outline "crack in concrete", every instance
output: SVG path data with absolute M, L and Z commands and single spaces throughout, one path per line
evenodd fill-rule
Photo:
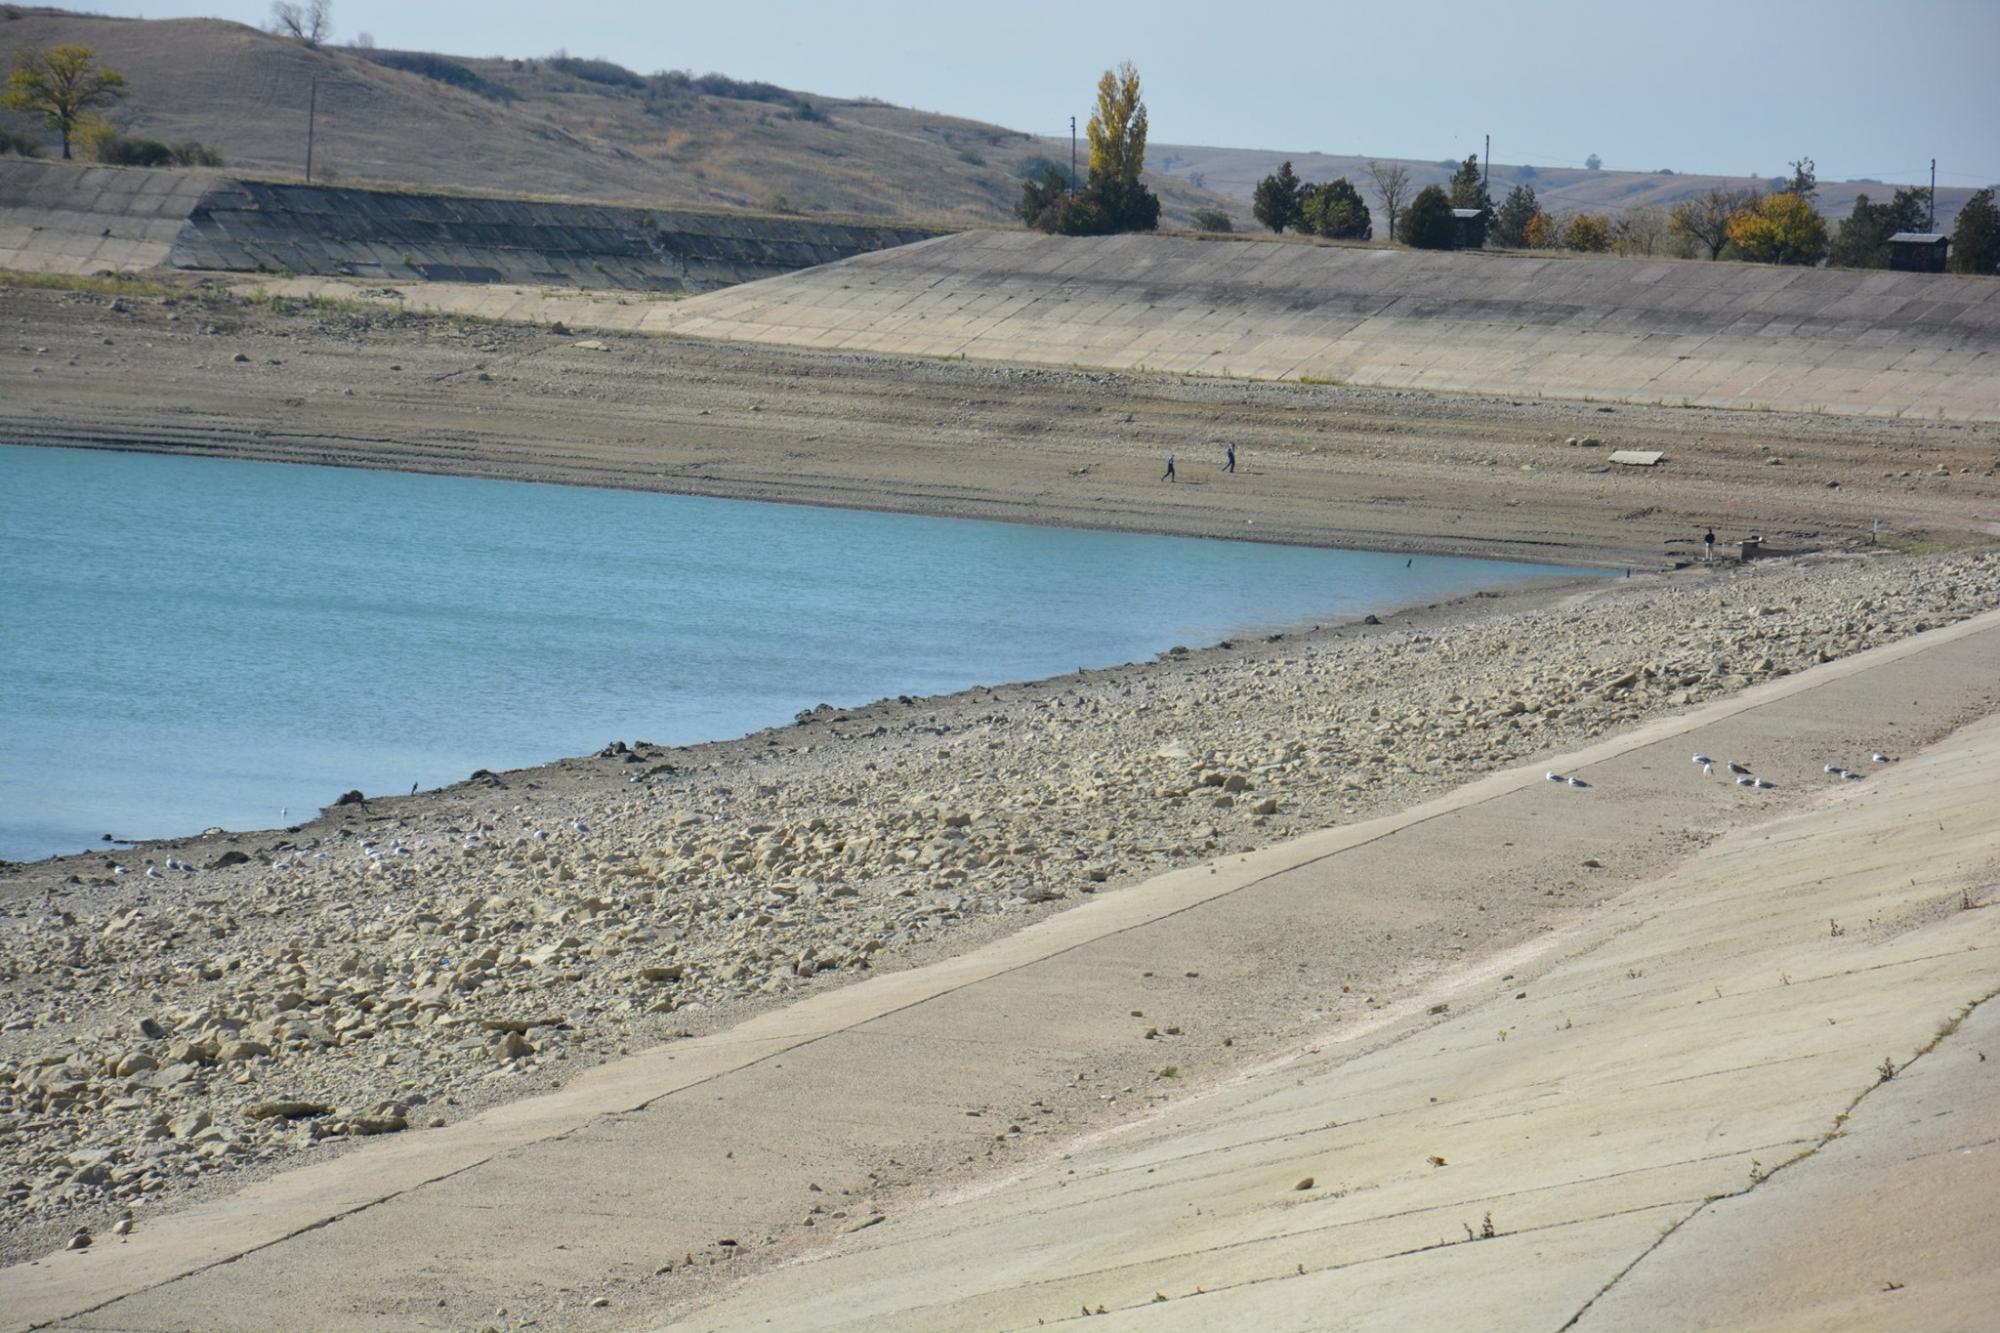
M 1871 1095 L 1938 1048 L 1951 1036 L 1968 1016 L 2000 994 L 1999 987 L 1968 1002 L 1900 1067 L 1887 1057 L 1876 1081 L 1862 1089 L 1834 1119 L 1832 1126 L 1809 1147 L 1762 1173 L 1753 1172 L 1750 1183 L 1736 1190 L 1710 1196 L 1683 1217 L 1672 1223 L 1660 1236 L 1618 1271 L 1556 1331 L 1560 1333 L 1576 1328 L 1598 1302 L 1649 1257 L 1658 1251 L 1677 1231 L 1719 1202 L 1746 1197 L 1783 1171 L 1813 1157 L 1828 1144 L 1848 1134 L 1845 1125 L 1854 1111 Z

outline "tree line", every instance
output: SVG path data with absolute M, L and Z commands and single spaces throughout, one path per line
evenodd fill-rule
M 1790 265 L 1887 268 L 1891 235 L 1925 229 L 1930 210 L 1929 194 L 1918 188 L 1900 188 L 1883 204 L 1860 194 L 1849 216 L 1832 227 L 1817 210 L 1818 183 L 1812 158 L 1794 161 L 1791 176 L 1770 190 L 1716 186 L 1666 209 L 1636 206 L 1617 215 L 1585 211 L 1555 214 L 1544 208 L 1531 184 L 1520 183 L 1495 207 L 1475 155 L 1466 157 L 1445 186 L 1427 186 L 1404 204 L 1409 182 L 1405 167 L 1369 162 L 1367 171 L 1388 222 L 1388 237 L 1415 248 L 1449 249 L 1460 243 L 1457 210 L 1476 210 L 1473 228 L 1486 241 L 1505 248 L 1695 257 Z M 1289 160 L 1257 184 L 1252 206 L 1258 221 L 1271 230 L 1349 239 L 1370 239 L 1369 213 L 1354 186 L 1343 177 L 1324 186 L 1302 183 Z M 1977 192 L 1957 215 L 1950 267 L 1961 273 L 1991 274 L 2000 269 L 2000 214 L 1992 187 Z M 1321 200 L 1339 200 L 1331 209 Z

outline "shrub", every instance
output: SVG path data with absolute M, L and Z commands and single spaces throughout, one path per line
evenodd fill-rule
M 1806 266 L 1816 265 L 1828 252 L 1829 242 L 1827 226 L 1801 193 L 1772 194 L 1734 214 L 1728 223 L 1728 239 L 1746 259 L 1756 262 Z
M 810 101 L 805 99 L 799 99 L 791 114 L 793 118 L 799 121 L 814 123 L 830 123 L 827 114 Z
M 1372 238 L 1372 217 L 1358 190 L 1343 176 L 1323 185 L 1307 185 L 1301 192 L 1296 226 L 1302 231 L 1334 239 L 1365 240 Z
M 1563 231 L 1563 243 L 1566 248 L 1581 252 L 1602 252 L 1609 249 L 1611 242 L 1611 226 L 1608 218 L 1600 214 L 1581 213 L 1570 219 Z
M 147 137 L 124 135 L 104 121 L 85 127 L 77 138 L 85 158 L 107 165 L 147 167 L 221 167 L 224 159 L 213 146 L 193 140 L 169 142 Z
M 363 49 L 358 53 L 373 63 L 413 74 L 454 87 L 492 101 L 505 103 L 519 100 L 519 95 L 510 89 L 487 80 L 470 68 L 456 61 L 430 53 Z
M 1441 187 L 1433 185 L 1426 187 L 1416 195 L 1399 225 L 1400 239 L 1413 248 L 1436 249 L 1452 249 L 1456 243 L 1456 225 L 1449 197 Z
M 770 83 L 758 81 L 739 81 L 719 73 L 711 72 L 692 80 L 693 87 L 704 94 L 729 99 L 791 105 L 800 100 L 791 91 Z
M 555 55 L 547 59 L 548 66 L 568 76 L 604 86 L 642 91 L 647 88 L 647 81 L 636 73 L 611 61 L 570 57 L 565 55 Z
M 41 149 L 30 137 L 12 132 L 0 126 L 0 155 L 11 153 L 26 158 L 39 157 Z
M 1196 208 L 1192 215 L 1193 225 L 1200 230 L 1208 232 L 1225 233 L 1233 232 L 1233 222 L 1227 213 L 1217 208 L 1209 207 Z

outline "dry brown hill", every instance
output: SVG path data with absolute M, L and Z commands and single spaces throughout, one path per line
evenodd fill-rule
M 326 178 L 642 203 L 698 204 L 985 223 L 1011 221 L 1022 178 L 1044 159 L 1066 159 L 1068 146 L 977 121 L 727 79 L 683 81 L 645 76 L 601 61 L 475 58 L 306 46 L 223 20 L 137 20 L 0 5 L 0 62 L 24 46 L 80 41 L 128 76 L 131 90 L 116 119 L 135 134 L 212 142 L 234 170 L 295 176 L 302 168 L 308 100 L 318 80 L 316 168 Z M 1247 227 L 1254 184 L 1286 158 L 1310 181 L 1346 175 L 1374 202 L 1363 156 L 1155 143 L 1148 163 L 1168 221 L 1186 223 L 1197 206 L 1219 206 Z M 1494 164 L 1494 195 L 1528 182 L 1553 212 L 1667 205 L 1716 184 L 1745 185 L 1743 177 Z M 1826 181 L 1818 203 L 1830 218 L 1845 217 L 1859 191 L 1884 202 L 1894 184 Z M 1416 188 L 1448 178 L 1445 162 L 1404 160 Z M 1937 220 L 1946 228 L 1971 190 L 1940 188 Z
M 315 178 L 641 203 L 679 203 L 986 223 L 1011 220 L 1023 176 L 1049 149 L 1030 135 L 987 124 L 861 100 L 830 98 L 747 83 L 669 84 L 595 61 L 495 60 L 307 47 L 231 21 L 110 18 L 12 6 L 0 8 L 0 64 L 23 47 L 81 42 L 126 76 L 130 93 L 113 118 L 129 132 L 165 139 L 198 139 L 217 146 L 230 169 L 297 177 L 303 166 L 308 104 L 317 80 Z M 1221 206 L 1247 220 L 1248 209 L 1180 180 L 1156 181 L 1168 220 L 1185 220 L 1196 206 Z

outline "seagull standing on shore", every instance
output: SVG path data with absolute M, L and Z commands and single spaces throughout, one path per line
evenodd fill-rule
M 1552 782 L 1562 783 L 1568 781 L 1567 777 L 1553 770 L 1550 770 L 1545 773 L 1545 779 Z
M 1876 752 L 1871 756 L 1873 761 L 1878 764 L 1885 764 L 1893 762 L 1889 755 L 1880 752 Z
M 1580 789 L 1587 788 L 1591 785 L 1579 777 L 1575 776 L 1571 776 L 1567 778 L 1567 782 L 1570 787 Z
M 146 866 L 144 873 L 148 877 L 156 880 L 164 878 L 160 871 L 156 866 L 149 862 Z

